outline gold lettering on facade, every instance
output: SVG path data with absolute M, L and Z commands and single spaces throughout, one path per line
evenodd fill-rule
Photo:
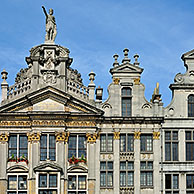
M 84 112 L 89 112 L 84 109 L 80 107 L 70 103 L 67 104 L 69 105 L 74 108 L 75 108 Z
M 97 138 L 97 133 L 93 133 L 93 134 L 88 133 L 86 134 L 87 140 L 89 143 L 95 143 Z
M 140 139 L 141 132 L 139 130 L 138 132 L 134 132 L 134 139 Z
M 40 133 L 27 133 L 28 139 L 29 142 L 32 143 L 38 143 L 40 140 Z
M 114 132 L 114 139 L 119 140 L 120 138 L 120 132 Z
M 160 136 L 160 132 L 153 132 L 153 139 L 158 140 L 159 140 Z
M 120 78 L 113 78 L 113 82 L 115 85 L 119 85 L 120 81 Z
M 8 135 L 9 137 L 8 133 L 4 133 L 0 134 L 0 143 L 4 143 L 3 144 L 7 142 L 8 142 Z
M 62 133 L 58 132 L 56 134 L 56 142 L 68 142 L 68 138 L 70 133 L 68 132 L 60 132 Z

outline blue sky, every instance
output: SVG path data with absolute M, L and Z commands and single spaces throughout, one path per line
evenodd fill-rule
M 29 55 L 30 48 L 44 42 L 45 32 L 45 17 L 40 6 L 44 5 L 46 9 L 53 8 L 56 19 L 58 32 L 55 43 L 71 49 L 70 56 L 75 59 L 71 67 L 78 70 L 82 75 L 85 85 L 89 84 L 88 74 L 92 69 L 96 74 L 95 85 L 104 87 L 104 94 L 103 99 L 107 98 L 107 87 L 111 81 L 111 77 L 109 70 L 112 66 L 113 60 L 112 56 L 116 53 L 120 54 L 119 61 L 123 59 L 123 48 L 130 48 L 129 57 L 133 60 L 134 54 L 139 53 L 140 67 L 145 68 L 140 81 L 146 86 L 145 95 L 149 101 L 157 81 L 160 83 L 160 90 L 165 106 L 169 104 L 171 100 L 171 92 L 168 87 L 170 83 L 173 83 L 175 75 L 180 72 L 184 74 L 185 70 L 183 63 L 180 58 L 182 54 L 194 48 L 194 0 L 119 0 L 87 0 L 83 1 L 77 0 L 32 0 L 1 0 L 0 25 L 0 72 L 4 69 L 9 72 L 8 79 L 8 83 L 12 86 L 16 73 L 22 68 L 28 67 L 25 62 L 25 57 Z

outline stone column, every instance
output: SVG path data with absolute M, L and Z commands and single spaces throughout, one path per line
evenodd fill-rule
M 96 166 L 96 148 L 95 150 L 96 144 L 97 134 L 95 133 L 93 134 L 86 134 L 87 138 L 88 145 L 87 143 L 88 151 L 88 161 L 87 159 L 88 167 L 88 194 L 95 194 L 95 190 L 96 176 L 95 177 L 96 173 L 95 174 Z
M 135 131 L 134 134 L 134 170 L 135 168 L 134 173 L 134 193 L 138 193 L 139 194 L 141 193 L 140 186 L 140 138 L 141 132 L 139 131 Z
M 39 146 L 40 138 L 40 133 L 29 133 L 27 134 L 28 138 L 28 143 L 29 151 L 28 155 L 29 161 L 29 177 L 28 181 L 29 189 L 29 194 L 35 194 L 36 192 L 36 176 L 33 170 L 34 167 L 38 165 L 40 158 Z
M 158 131 L 154 131 L 153 134 L 153 150 L 154 156 L 153 154 L 154 159 L 153 166 L 153 178 L 154 182 L 153 180 L 154 188 L 154 193 L 159 193 L 159 192 L 161 188 L 161 178 L 160 174 L 159 170 L 160 172 L 160 167 L 159 163 L 161 162 L 161 149 L 160 132 Z
M 93 81 L 95 80 L 95 73 L 94 72 L 90 72 L 89 74 L 89 78 L 90 82 L 88 86 L 89 90 L 89 100 L 94 101 L 95 91 L 95 87 L 96 87 Z
M 61 193 L 66 193 L 66 186 L 65 179 L 66 181 L 67 164 L 67 150 L 66 150 L 69 134 L 69 132 L 57 132 L 56 135 L 56 144 L 57 150 L 56 157 L 57 155 L 56 161 L 59 165 L 60 166 L 63 168 L 64 175 L 61 176 L 61 190 L 60 188 Z M 65 146 L 64 144 L 65 141 Z
M 6 80 L 7 78 L 7 74 L 8 74 L 4 69 L 1 73 L 3 81 L 1 84 L 2 96 L 1 97 L 2 99 L 1 100 L 3 101 L 7 99 L 8 84 Z
M 120 187 L 120 181 L 117 180 L 119 180 L 120 172 L 120 155 L 119 144 L 120 136 L 120 132 L 115 131 L 114 134 L 114 148 L 113 146 L 114 150 L 114 166 L 113 171 L 114 169 L 113 178 L 114 184 L 113 182 L 114 189 L 114 193 L 119 193 Z
M 1 189 L 0 193 L 6 193 L 7 189 L 7 182 L 6 177 L 7 179 L 6 171 L 7 167 L 8 149 L 8 135 L 7 133 L 4 133 L 0 134 L 0 150 L 1 156 L 0 161 L 1 165 L 0 166 L 0 191 Z

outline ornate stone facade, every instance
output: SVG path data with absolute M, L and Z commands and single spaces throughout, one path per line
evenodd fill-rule
M 194 108 L 194 50 L 185 53 L 182 58 L 186 67 L 186 72 L 175 76 L 174 83 L 170 85 L 173 95 L 172 101 L 167 107 L 163 107 L 158 83 L 155 89 L 150 102 L 144 98 L 144 86 L 141 82 L 141 75 L 143 71 L 138 60 L 139 56 L 135 54 L 133 64 L 128 55 L 129 50 L 124 48 L 124 57 L 120 64 L 116 53 L 114 57 L 113 67 L 109 70 L 113 80 L 108 87 L 108 99 L 102 102 L 102 88 L 95 89 L 95 73 L 90 71 L 89 76 L 90 83 L 87 87 L 83 85 L 81 75 L 77 70 L 70 67 L 73 59 L 69 57 L 70 50 L 54 43 L 52 32 L 47 32 L 46 43 L 33 47 L 30 51 L 30 56 L 25 58 L 29 67 L 20 70 L 16 77 L 14 85 L 10 86 L 6 81 L 8 72 L 2 70 L 2 99 L 0 109 L 0 183 L 1 193 L 28 193 L 38 194 L 43 193 L 68 194 L 72 193 L 93 194 L 127 194 L 133 193 L 138 194 L 179 193 L 183 194 L 194 193 L 194 188 L 192 180 L 194 180 L 194 172 L 193 168 L 194 162 L 194 132 L 193 128 Z M 44 15 L 48 16 L 44 8 Z M 49 17 L 53 16 L 51 11 Z

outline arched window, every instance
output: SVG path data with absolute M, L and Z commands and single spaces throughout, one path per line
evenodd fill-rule
M 188 100 L 188 117 L 194 117 L 194 95 L 189 95 Z
M 122 88 L 121 94 L 122 96 L 121 102 L 122 104 L 122 116 L 131 116 L 132 104 L 132 93 L 131 95 L 132 91 L 131 88 Z

